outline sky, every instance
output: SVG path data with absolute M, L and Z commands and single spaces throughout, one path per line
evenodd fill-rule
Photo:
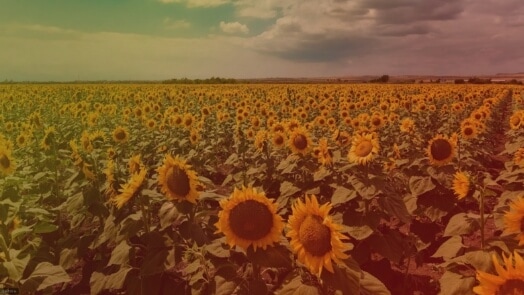
M 339 77 L 361 75 L 477 75 L 518 72 L 524 72 L 524 1 L 517 0 L 84 0 L 0 0 L 0 80 L 29 81 L 118 80 L 160 80 L 176 78 L 211 78 Z

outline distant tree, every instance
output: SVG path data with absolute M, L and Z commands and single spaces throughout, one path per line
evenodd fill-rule
M 389 80 L 389 75 L 382 75 L 382 76 L 376 79 L 371 80 L 370 82 L 373 83 L 387 83 Z
M 463 79 L 455 79 L 454 82 L 456 84 L 465 84 L 465 80 Z

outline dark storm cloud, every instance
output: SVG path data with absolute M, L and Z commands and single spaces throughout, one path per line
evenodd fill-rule
M 313 34 L 309 35 L 304 35 L 291 46 L 283 50 L 274 50 L 264 49 L 264 51 L 287 60 L 303 62 L 334 62 L 343 61 L 349 56 L 360 56 L 373 53 L 376 40 L 369 38 L 358 36 L 360 37 L 339 36 L 335 35 L 331 36 L 327 36 L 318 34 Z
M 468 73 L 499 71 L 504 67 L 518 70 L 518 64 L 524 62 L 524 51 L 520 50 L 524 45 L 524 39 L 520 37 L 524 21 L 524 2 L 512 0 L 505 1 L 491 0 L 461 0 L 457 1 L 435 0 L 324 0 L 308 0 L 294 1 L 288 0 L 288 9 L 263 33 L 252 38 L 250 45 L 257 51 L 289 61 L 340 64 L 341 69 L 349 64 L 356 71 L 364 72 L 369 69 L 394 73 Z
M 420 21 L 451 20 L 457 18 L 464 9 L 462 1 L 427 0 L 422 1 L 418 0 L 402 0 L 398 1 L 382 0 L 371 0 L 369 1 L 362 1 L 361 4 L 364 8 L 376 10 L 376 19 L 378 23 L 394 24 L 410 23 Z

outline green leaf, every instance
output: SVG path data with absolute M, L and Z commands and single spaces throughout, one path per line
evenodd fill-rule
M 127 274 L 133 269 L 129 266 L 126 265 L 121 267 L 117 271 L 108 273 L 100 272 L 96 271 L 92 273 L 90 280 L 90 288 L 91 294 L 100 294 L 104 290 L 119 290 L 124 288 L 124 284 Z
M 280 287 L 276 291 L 275 289 L 275 294 L 284 295 L 321 295 L 320 290 L 316 286 L 308 285 L 303 282 L 299 272 L 297 269 L 286 276 Z
M 411 220 L 411 216 L 407 209 L 402 196 L 398 194 L 388 194 L 386 195 L 381 195 L 378 201 L 381 206 L 389 215 L 397 217 L 401 221 L 408 224 Z
M 319 181 L 322 180 L 327 177 L 331 175 L 331 172 L 323 166 L 315 172 L 313 176 L 313 180 L 315 181 Z
M 361 278 L 360 279 L 360 287 L 361 295 L 391 295 L 390 291 L 387 288 L 381 281 L 369 273 L 364 271 L 363 270 Z
M 228 246 L 225 242 L 225 237 L 221 237 L 223 238 L 216 239 L 211 242 L 211 243 L 204 246 L 206 251 L 215 257 L 224 258 L 230 257 L 231 254 Z
M 66 270 L 70 269 L 77 261 L 77 249 L 65 248 L 60 251 L 60 259 L 59 264 Z
M 27 292 L 32 293 L 38 291 L 43 290 L 51 286 L 62 283 L 66 283 L 71 281 L 70 277 L 61 266 L 52 264 L 48 262 L 40 262 L 35 268 L 29 277 L 25 279 L 20 280 L 21 288 L 24 293 Z
M 277 245 L 275 246 L 269 246 L 265 249 L 258 248 L 254 252 L 252 246 L 248 247 L 247 252 L 247 256 L 249 260 L 256 263 L 261 266 L 270 267 L 280 267 L 291 268 L 291 260 L 289 250 L 285 247 L 281 245 Z
M 164 236 L 161 235 L 157 232 L 152 232 L 148 234 L 146 239 L 147 243 L 146 250 L 146 256 L 144 257 L 144 261 L 141 267 L 140 272 L 140 276 L 149 276 L 157 274 L 165 271 L 170 268 L 174 267 L 175 263 L 174 247 L 170 244 L 170 240 Z
M 433 182 L 431 177 L 413 176 L 412 176 L 409 181 L 409 187 L 412 194 L 416 196 L 419 196 L 429 191 L 433 190 L 436 186 Z
M 373 229 L 367 225 L 363 225 L 361 226 L 348 226 L 347 229 L 348 234 L 353 238 L 357 240 L 363 240 L 367 238 L 373 234 Z
M 475 230 L 479 227 L 479 223 L 478 219 L 481 217 L 465 213 L 459 213 L 451 217 L 444 231 L 443 237 L 458 235 L 469 234 Z
M 360 290 L 360 269 L 349 268 L 346 264 L 338 264 L 334 263 L 333 266 L 334 273 L 329 272 L 328 270 L 324 270 L 321 275 L 321 278 L 324 283 L 323 286 L 325 290 L 330 289 L 341 292 L 341 294 L 359 294 Z M 355 261 L 353 264 L 358 265 Z
M 126 241 L 121 241 L 113 250 L 109 261 L 107 265 L 108 266 L 115 264 L 116 265 L 121 265 L 128 264 L 129 262 L 129 252 L 131 248 L 132 247 L 128 245 Z
M 27 233 L 29 233 L 33 231 L 33 229 L 29 227 L 25 226 L 23 226 L 13 230 L 11 233 L 11 239 L 15 240 L 18 237 Z
M 341 186 L 336 186 L 332 196 L 331 201 L 332 205 L 335 206 L 346 203 L 357 197 L 357 195 L 356 191 L 348 189 L 348 188 Z
M 40 234 L 45 233 L 50 233 L 55 231 L 58 230 L 58 226 L 54 224 L 49 223 L 44 221 L 40 221 L 35 225 L 33 229 L 34 233 Z
M 160 221 L 160 226 L 161 230 L 163 230 L 171 226 L 175 220 L 176 220 L 179 215 L 179 213 L 176 207 L 173 202 L 164 202 L 161 207 L 158 214 Z
M 451 263 L 468 264 L 472 266 L 477 270 L 487 272 L 493 270 L 493 265 L 492 258 L 489 252 L 481 250 L 469 252 L 461 256 L 459 256 L 448 261 Z
M 462 275 L 448 271 L 446 271 L 442 276 L 439 281 L 441 290 L 439 294 L 452 295 L 466 295 L 473 294 L 472 289 L 475 285 L 476 281 L 474 277 L 465 277 Z
M 459 236 L 452 236 L 452 237 L 442 244 L 437 250 L 431 257 L 441 257 L 445 260 L 448 260 L 452 258 L 456 257 L 457 253 L 465 246 L 462 243 L 462 238 Z
M 280 185 L 280 194 L 279 198 L 283 198 L 289 196 L 290 196 L 300 191 L 300 189 L 292 184 L 291 182 L 285 181 Z

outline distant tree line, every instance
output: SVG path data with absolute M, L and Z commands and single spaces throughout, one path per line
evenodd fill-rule
M 211 77 L 212 78 L 202 79 L 190 79 L 186 78 L 176 79 L 171 79 L 162 81 L 163 84 L 233 84 L 238 83 L 236 79 L 229 78 Z
M 382 75 L 381 77 L 374 79 L 373 79 L 368 82 L 373 83 L 387 83 L 389 80 L 389 75 Z
M 522 85 L 523 83 L 524 82 L 514 79 L 512 79 L 508 81 L 492 81 L 490 78 L 484 79 L 476 77 L 472 77 L 467 80 L 461 79 L 455 79 L 454 82 L 456 84 L 467 84 L 465 83 L 472 84 L 493 84 L 491 83 L 498 84 L 515 84 Z

